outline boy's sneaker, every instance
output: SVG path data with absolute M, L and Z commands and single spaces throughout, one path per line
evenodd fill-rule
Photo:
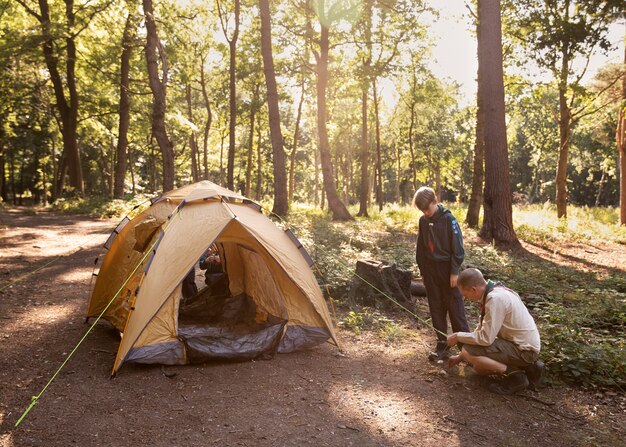
M 512 395 L 529 387 L 529 381 L 526 375 L 523 371 L 516 371 L 502 377 L 502 379 L 496 382 L 489 384 L 488 389 L 492 392 L 503 395 Z
M 528 379 L 529 383 L 529 388 L 533 391 L 537 391 L 541 383 L 544 373 L 545 366 L 543 361 L 537 359 L 537 361 L 523 369 Z

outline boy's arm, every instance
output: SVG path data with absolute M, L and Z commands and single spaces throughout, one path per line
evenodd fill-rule
M 451 263 L 451 275 L 458 275 L 459 271 L 464 259 L 464 253 L 463 240 L 461 231 L 460 227 L 456 218 L 452 216 L 449 222 L 450 222 L 451 252 L 451 257 L 450 255 Z
M 423 235 L 422 226 L 422 221 L 421 217 L 418 226 L 418 235 L 416 245 L 416 261 L 421 271 L 424 264 L 425 260 L 426 247 Z

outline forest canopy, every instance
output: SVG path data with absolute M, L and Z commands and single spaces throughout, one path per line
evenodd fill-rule
M 115 197 L 158 192 L 206 178 L 253 198 L 287 204 L 297 201 L 330 207 L 336 217 L 342 214 L 341 206 L 361 204 L 359 214 L 367 216 L 367 207 L 391 202 L 408 203 L 417 187 L 431 184 L 445 200 L 470 201 L 476 141 L 476 98 L 465 98 L 458 84 L 438 77 L 428 68 L 433 49 L 432 25 L 438 18 L 437 2 L 421 0 L 281 0 L 273 1 L 225 0 L 0 0 L 0 191 L 3 202 L 18 204 L 47 203 L 68 195 Z M 619 1 L 503 1 L 501 11 L 506 122 L 512 198 L 529 203 L 563 200 L 576 205 L 619 206 L 620 196 L 620 157 L 616 148 L 616 134 L 626 91 L 623 64 L 607 64 L 588 82 L 585 61 L 594 54 L 605 54 L 621 43 L 609 40 L 608 28 L 624 22 Z M 465 14 L 476 22 L 479 4 L 469 1 Z

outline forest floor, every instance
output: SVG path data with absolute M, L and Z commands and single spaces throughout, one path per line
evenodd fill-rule
M 277 356 L 271 360 L 172 367 L 125 365 L 114 379 L 109 378 L 118 343 L 115 332 L 104 322 L 97 324 L 18 428 L 13 425 L 86 332 L 85 312 L 94 260 L 116 221 L 16 208 L 0 210 L 0 418 L 0 447 L 44 446 L 307 446 L 556 446 L 623 445 L 626 434 L 626 396 L 612 391 L 587 391 L 566 387 L 550 387 L 509 397 L 490 394 L 468 367 L 448 369 L 428 362 L 427 355 L 433 341 L 431 332 L 414 324 L 407 335 L 391 342 L 367 331 L 357 334 L 340 328 L 338 335 L 343 345 L 343 352 L 328 344 L 305 352 Z M 581 268 L 610 268 L 623 270 L 626 263 L 626 247 L 576 244 L 552 250 L 526 245 L 525 249 L 556 262 L 580 264 Z M 11 282 L 44 265 L 43 269 L 9 286 Z

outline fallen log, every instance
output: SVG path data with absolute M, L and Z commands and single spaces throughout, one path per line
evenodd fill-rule
M 427 296 L 426 288 L 424 284 L 420 282 L 416 281 L 412 281 L 411 284 L 410 289 L 411 295 L 415 296 L 419 296 L 423 297 Z

